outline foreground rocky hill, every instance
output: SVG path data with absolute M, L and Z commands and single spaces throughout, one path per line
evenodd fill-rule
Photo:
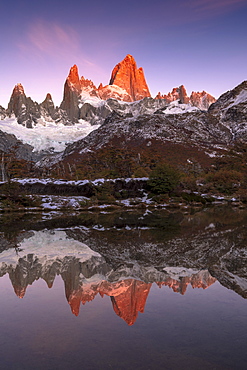
M 237 140 L 245 142 L 247 141 L 247 81 L 245 81 L 233 89 L 221 95 L 219 99 L 214 103 L 210 106 L 208 112 L 213 115 L 216 119 L 230 130 L 232 135 L 233 140 L 237 141 Z

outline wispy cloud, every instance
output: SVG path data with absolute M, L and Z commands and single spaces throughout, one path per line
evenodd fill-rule
M 210 12 L 210 14 L 215 15 L 216 12 L 218 14 L 222 12 L 224 13 L 232 10 L 232 9 L 240 7 L 242 5 L 246 5 L 246 0 L 191 0 L 187 2 L 186 2 L 188 6 L 198 13 L 202 14 L 206 13 L 207 16 Z
M 72 27 L 67 25 L 63 26 L 57 23 L 49 22 L 39 19 L 29 25 L 27 29 L 25 39 L 18 42 L 19 49 L 24 55 L 28 55 L 32 57 L 37 58 L 40 60 L 46 60 L 52 58 L 58 60 L 62 58 L 63 61 L 73 61 L 80 60 L 80 63 L 90 67 L 95 66 L 94 62 L 90 60 L 90 58 L 83 53 L 81 42 L 79 35 Z

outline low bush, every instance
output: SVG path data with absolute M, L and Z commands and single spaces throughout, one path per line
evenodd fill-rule
M 244 174 L 234 170 L 223 170 L 223 169 L 214 173 L 210 173 L 205 177 L 207 184 L 208 182 L 211 186 L 212 190 L 216 189 L 215 190 L 221 193 L 230 195 L 237 191 L 241 185 L 241 184 L 244 179 Z
M 149 177 L 148 184 L 149 189 L 154 195 L 159 194 L 168 194 L 170 195 L 176 188 L 179 184 L 180 177 L 180 173 L 172 167 L 164 163 L 160 164 L 152 170 Z
M 197 194 L 191 193 L 182 193 L 181 196 L 185 201 L 190 203 L 192 202 L 196 202 L 204 204 L 206 204 L 207 200 L 208 199 L 206 199 L 201 196 Z

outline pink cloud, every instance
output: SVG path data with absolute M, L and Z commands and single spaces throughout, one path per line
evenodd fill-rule
M 240 6 L 246 4 L 246 0 L 191 0 L 187 2 L 187 5 L 197 12 L 202 13 L 206 12 L 208 16 L 208 12 L 216 12 L 217 14 L 220 12 L 226 12 L 232 10 L 232 9 Z
M 40 60 L 46 60 L 53 59 L 67 61 L 73 63 L 77 60 L 78 61 L 86 66 L 95 66 L 95 63 L 84 53 L 82 44 L 78 33 L 71 27 L 67 25 L 61 26 L 60 24 L 41 20 L 37 20 L 28 26 L 26 33 L 26 37 L 20 41 L 19 40 L 18 46 L 23 56 L 29 55 L 29 57 L 33 57 Z
M 30 25 L 27 34 L 27 38 L 29 42 L 33 47 L 42 52 L 49 54 L 53 54 L 58 52 L 63 53 L 69 50 L 70 51 L 78 49 L 79 45 L 78 36 L 76 32 L 70 27 L 62 27 L 55 23 L 50 23 L 39 20 L 34 23 Z

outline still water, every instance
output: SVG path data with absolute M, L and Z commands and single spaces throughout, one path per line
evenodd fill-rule
M 247 351 L 247 252 L 246 211 L 219 208 L 206 210 L 190 214 L 171 213 L 167 212 L 106 214 L 87 214 L 68 218 L 64 217 L 52 218 L 41 216 L 14 215 L 0 224 L 0 327 L 1 369 L 72 369 L 76 368 L 91 369 L 246 369 Z

